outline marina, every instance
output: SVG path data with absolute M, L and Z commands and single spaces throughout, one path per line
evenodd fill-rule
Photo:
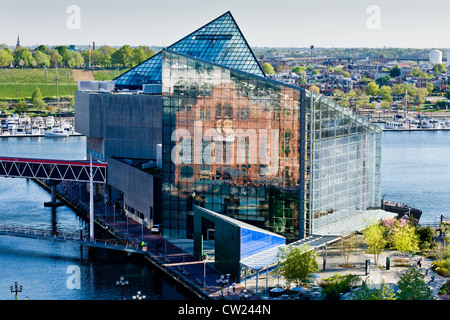
M 44 117 L 38 116 L 32 118 L 25 113 L 24 115 L 13 114 L 1 120 L 1 129 L 0 136 L 1 138 L 8 137 L 21 137 L 25 136 L 30 137 L 58 137 L 79 136 L 80 134 L 75 131 L 73 124 L 75 118 L 63 118 L 51 116 Z

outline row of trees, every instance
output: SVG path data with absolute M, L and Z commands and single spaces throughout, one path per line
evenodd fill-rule
M 133 48 L 129 45 L 125 45 L 119 48 L 116 48 L 105 45 L 95 50 L 90 50 L 78 51 L 70 50 L 65 46 L 60 46 L 53 48 L 49 48 L 43 45 L 38 46 L 32 53 L 27 47 L 17 47 L 12 51 L 3 43 L 0 47 L 0 67 L 9 67 L 12 65 L 16 67 L 66 67 L 70 68 L 77 67 L 95 66 L 108 67 L 118 66 L 125 67 L 132 67 L 146 60 L 156 53 L 147 46 L 140 46 Z
M 399 251 L 400 255 L 395 261 L 396 265 L 408 267 L 397 283 L 400 292 L 395 293 L 393 288 L 382 283 L 381 288 L 377 290 L 369 289 L 368 283 L 362 283 L 361 279 L 355 275 L 342 276 L 337 274 L 330 278 L 322 280 L 320 284 L 328 299 L 339 299 L 339 294 L 349 292 L 351 287 L 361 286 L 352 296 L 353 300 L 427 300 L 434 299 L 428 289 L 424 277 L 420 270 L 410 265 L 405 257 L 407 253 L 421 253 L 437 258 L 441 263 L 436 265 L 436 269 L 443 268 L 442 260 L 450 257 L 449 241 L 448 237 L 444 237 L 444 244 L 439 244 L 433 241 L 434 231 L 429 227 L 420 227 L 406 219 L 387 219 L 370 225 L 364 232 L 364 241 L 366 245 L 366 253 L 374 255 L 375 265 L 378 265 L 379 255 L 387 249 Z M 289 282 L 294 283 L 298 286 L 307 286 L 311 281 L 312 275 L 318 271 L 317 252 L 306 245 L 301 248 L 290 246 L 280 250 L 278 272 Z M 350 253 L 355 250 L 358 245 L 355 236 L 350 236 L 343 239 L 340 243 L 339 248 L 344 259 L 343 267 L 351 267 L 350 261 Z

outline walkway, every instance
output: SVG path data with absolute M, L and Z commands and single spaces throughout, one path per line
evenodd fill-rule
M 233 279 L 229 279 L 229 286 L 222 288 L 217 284 L 217 280 L 222 276 L 226 279 L 226 276 L 214 269 L 214 260 L 201 261 L 193 256 L 193 241 L 186 239 L 183 241 L 172 239 L 165 239 L 161 235 L 152 233 L 149 229 L 143 228 L 141 224 L 132 219 L 128 218 L 117 210 L 114 215 L 114 207 L 109 204 L 105 204 L 103 199 L 96 198 L 94 209 L 96 222 L 103 225 L 107 225 L 111 232 L 117 235 L 139 244 L 144 240 L 148 259 L 152 261 L 156 266 L 167 272 L 179 282 L 205 298 L 214 299 L 231 299 L 235 300 L 240 299 L 244 293 L 249 300 L 259 300 L 262 298 L 248 291 L 241 285 L 236 285 L 236 292 L 232 288 Z M 88 196 L 83 190 L 79 190 L 77 185 L 73 185 L 68 182 L 63 182 L 56 186 L 61 195 L 68 201 L 75 203 L 81 200 L 85 209 L 89 208 Z

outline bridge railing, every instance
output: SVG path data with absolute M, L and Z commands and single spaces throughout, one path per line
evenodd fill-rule
M 138 241 L 129 241 L 117 239 L 108 239 L 98 238 L 91 240 L 88 235 L 84 235 L 81 231 L 79 232 L 68 232 L 52 231 L 44 229 L 30 228 L 21 227 L 13 226 L 0 226 L 0 234 L 9 234 L 17 236 L 25 236 L 30 237 L 55 239 L 70 240 L 77 240 L 82 241 L 86 243 L 90 242 L 95 243 L 100 243 L 105 245 L 128 247 L 132 248 L 136 248 L 140 247 Z

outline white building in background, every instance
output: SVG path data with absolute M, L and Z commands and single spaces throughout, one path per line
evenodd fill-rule
M 430 55 L 430 63 L 433 67 L 436 64 L 442 63 L 442 52 L 439 50 L 431 50 Z
M 450 49 L 447 53 L 447 66 L 450 66 Z

